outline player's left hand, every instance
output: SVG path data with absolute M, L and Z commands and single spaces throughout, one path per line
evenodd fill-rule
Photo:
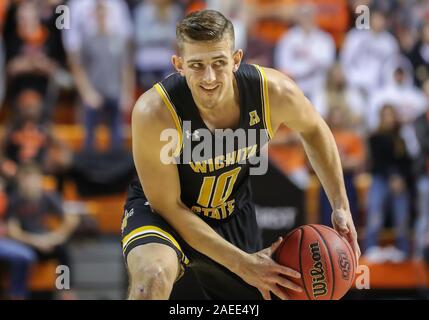
M 342 209 L 335 209 L 332 214 L 332 223 L 335 230 L 341 235 L 347 239 L 351 246 L 356 256 L 356 262 L 358 263 L 361 253 L 358 242 L 357 238 L 357 234 L 352 217 L 350 212 Z

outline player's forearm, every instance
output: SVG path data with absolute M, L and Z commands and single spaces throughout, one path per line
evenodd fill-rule
M 320 125 L 313 131 L 305 134 L 301 134 L 305 150 L 314 169 L 328 197 L 333 209 L 344 209 L 348 210 L 349 206 L 344 184 L 343 172 L 337 146 L 330 130 L 324 121 L 321 121 Z
M 167 221 L 173 226 L 184 240 L 192 247 L 235 273 L 239 271 L 247 254 L 237 247 L 228 242 L 219 235 L 206 223 L 200 218 L 193 213 L 184 205 L 178 205 L 175 210 L 175 214 L 171 221 L 166 217 Z M 180 216 L 180 220 L 176 218 Z

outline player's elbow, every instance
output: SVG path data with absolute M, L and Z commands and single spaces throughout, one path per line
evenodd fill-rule
M 331 131 L 325 122 L 319 115 L 315 115 L 314 117 L 310 117 L 306 122 L 306 125 L 300 130 L 300 134 L 303 139 L 306 140 L 312 140 L 316 137 L 322 136 L 326 133 Z
M 181 201 L 179 200 L 172 200 L 161 197 L 162 198 L 150 198 L 148 202 L 152 210 L 157 213 L 164 217 L 168 217 L 171 213 L 176 212 L 181 209 L 182 209 Z

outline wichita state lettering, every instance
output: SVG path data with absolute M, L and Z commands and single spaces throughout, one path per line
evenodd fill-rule
M 248 159 L 256 154 L 257 149 L 258 145 L 256 144 L 251 146 L 242 148 L 236 151 L 227 153 L 226 155 L 221 155 L 214 158 L 215 159 L 210 159 L 199 162 L 189 162 L 189 164 L 195 173 L 202 173 L 211 172 L 239 163 Z
M 234 74 L 239 95 L 240 119 L 235 129 L 228 128 L 232 133 L 219 135 L 209 130 L 201 117 L 185 78 L 176 72 L 154 86 L 171 114 L 177 130 L 179 143 L 174 152 L 180 180 L 181 196 L 182 202 L 196 214 L 209 221 L 226 219 L 235 212 L 243 205 L 249 203 L 251 194 L 249 180 L 250 167 L 255 168 L 255 162 L 250 159 L 258 159 L 262 147 L 273 135 L 270 121 L 269 102 L 267 94 L 267 81 L 262 68 L 254 65 L 241 64 L 239 69 Z M 227 144 L 230 137 L 234 137 L 233 145 Z

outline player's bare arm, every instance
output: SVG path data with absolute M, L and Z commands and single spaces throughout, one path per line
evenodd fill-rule
M 358 260 L 360 253 L 355 226 L 353 222 L 345 189 L 341 164 L 335 141 L 329 128 L 325 122 L 315 110 L 309 101 L 292 80 L 283 74 L 273 69 L 266 68 L 265 71 L 267 76 L 271 111 L 271 122 L 273 133 L 277 130 L 282 123 L 300 134 L 304 147 L 310 161 L 328 197 L 333 209 L 332 222 L 335 229 L 342 235 L 346 237 L 352 246 Z
M 249 254 L 231 244 L 220 236 L 207 224 L 182 203 L 179 177 L 176 164 L 163 164 L 160 159 L 160 153 L 166 142 L 160 139 L 161 132 L 166 129 L 175 129 L 174 121 L 157 92 L 152 88 L 139 99 L 133 111 L 132 118 L 133 153 L 135 164 L 143 189 L 152 209 L 161 215 L 167 222 L 171 224 L 189 245 L 227 268 L 238 275 L 248 283 L 258 288 L 266 300 L 270 298 L 270 291 L 283 299 L 287 299 L 287 295 L 278 285 L 299 291 L 302 289 L 284 277 L 300 277 L 299 273 L 276 263 L 271 259 L 271 255 L 282 242 L 277 240 L 271 247 L 254 254 Z

